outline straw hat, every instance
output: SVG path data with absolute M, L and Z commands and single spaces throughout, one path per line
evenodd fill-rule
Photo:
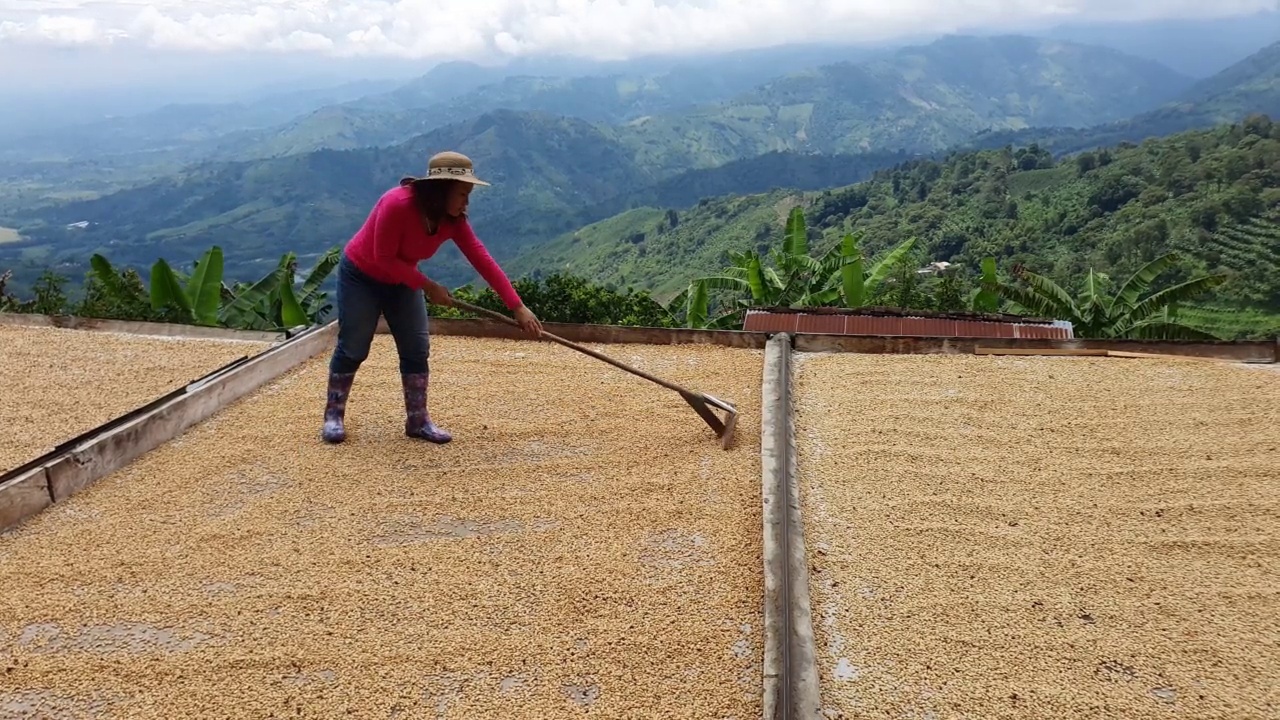
M 429 158 L 427 177 L 423 179 L 431 180 L 448 179 L 471 183 L 476 185 L 489 186 L 489 183 L 478 178 L 475 175 L 472 161 L 466 156 L 460 153 L 445 150 Z

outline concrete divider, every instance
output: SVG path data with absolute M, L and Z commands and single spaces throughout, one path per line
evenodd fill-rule
M 40 466 L 15 475 L 9 479 L 0 482 L 0 532 L 16 525 L 25 519 L 42 511 L 54 502 L 50 493 L 46 468 Z
M 791 397 L 791 337 L 780 333 L 770 339 L 766 347 L 762 382 L 761 447 L 763 514 L 764 598 L 763 720 L 819 719 L 821 710 L 808 578 L 808 568 L 796 472 L 795 438 Z
M 0 477 L 0 531 L 6 530 L 53 503 L 62 501 L 160 445 L 295 367 L 332 347 L 337 331 L 337 323 L 333 322 L 296 335 L 253 357 L 237 361 L 151 403 L 86 433 L 74 442 L 66 444 L 35 464 L 29 463 Z M 46 500 L 38 499 L 37 489 L 42 487 Z

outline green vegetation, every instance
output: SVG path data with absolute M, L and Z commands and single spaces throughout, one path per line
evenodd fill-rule
M 163 322 L 243 329 L 282 331 L 319 322 L 331 309 L 326 293 L 318 289 L 338 263 L 338 247 L 325 254 L 307 276 L 299 291 L 293 287 L 298 265 L 293 253 L 285 253 L 274 270 L 254 283 L 236 282 L 229 286 L 224 282 L 222 248 L 215 246 L 206 251 L 188 275 L 174 269 L 161 257 L 151 267 L 149 288 L 134 268 L 117 269 L 102 254 L 94 254 L 81 298 L 72 302 L 64 288 L 66 278 L 47 271 L 41 277 L 30 300 L 21 300 L 4 288 L 11 273 L 0 276 L 0 312 L 70 315 L 123 320 Z
M 522 278 L 512 281 L 525 304 L 544 322 L 577 323 L 648 327 L 673 327 L 678 325 L 675 317 L 647 293 L 629 288 L 621 290 L 594 284 L 578 276 L 556 273 L 540 279 Z M 451 292 L 456 298 L 487 309 L 509 314 L 508 310 L 494 291 L 490 287 L 478 292 L 472 285 L 465 285 Z M 459 318 L 475 317 L 465 311 L 428 305 L 434 317 Z
M 1017 275 L 1028 287 L 1000 283 L 997 292 L 1009 301 L 1012 310 L 1019 314 L 1071 321 L 1076 337 L 1099 338 L 1178 339 L 1220 339 L 1220 335 L 1179 320 L 1176 309 L 1180 302 L 1194 298 L 1222 284 L 1227 278 L 1222 274 L 1200 276 L 1153 293 L 1149 292 L 1154 280 L 1177 263 L 1178 255 L 1171 253 L 1155 259 L 1143 266 L 1108 298 L 1105 294 L 1110 285 L 1108 276 L 1090 270 L 1080 297 L 1075 299 L 1053 281 L 1024 269 L 1018 269 Z M 1201 316 L 1198 320 L 1202 325 L 1213 322 Z
M 791 193 L 779 191 L 762 195 L 732 196 L 718 200 L 707 200 L 688 210 L 639 208 L 563 236 L 505 264 L 513 273 L 537 276 L 541 270 L 566 271 L 608 283 L 648 288 L 660 299 L 668 300 L 686 286 L 696 274 L 704 273 L 729 261 L 728 250 L 765 249 L 771 246 L 777 224 L 786 218 L 791 205 L 786 202 Z
M 1230 279 L 1207 301 L 1179 309 L 1183 322 L 1248 338 L 1273 333 L 1280 308 L 1280 126 L 1263 115 L 1239 123 L 1056 160 L 1039 147 L 955 153 L 942 160 L 916 160 L 878 173 L 871 181 L 821 192 L 771 194 L 703 200 L 697 207 L 675 214 L 675 224 L 659 208 L 632 212 L 582 229 L 575 244 L 568 235 L 516 261 L 519 267 L 553 267 L 604 282 L 629 282 L 669 297 L 692 281 L 730 264 L 736 253 L 765 252 L 792 205 L 806 208 L 808 244 L 826 252 L 852 233 L 869 254 L 883 253 L 908 238 L 919 238 L 911 258 L 920 265 L 940 261 L 952 263 L 952 270 L 922 281 L 952 277 L 965 288 L 973 286 L 963 278 L 990 256 L 1002 267 L 1025 266 L 1065 287 L 1082 287 L 1091 272 L 1126 278 L 1154 259 L 1175 251 L 1185 262 L 1167 270 L 1169 282 L 1182 282 L 1195 275 L 1225 275 Z M 653 268 L 648 285 L 640 268 Z
M 351 236 L 378 195 L 405 174 L 420 173 L 426 157 L 444 147 L 470 154 L 495 186 L 477 194 L 473 207 L 477 229 L 500 262 L 584 225 L 645 204 L 683 208 L 711 195 L 763 192 L 775 187 L 814 189 L 845 184 L 909 158 L 911 152 L 937 151 L 988 127 L 1095 124 L 1151 108 L 1184 88 L 1190 81 L 1158 65 L 1098 47 L 1014 37 L 957 37 L 899 51 L 876 61 L 828 65 L 787 75 L 750 89 L 749 74 L 732 71 L 563 79 L 515 77 L 432 103 L 432 111 L 390 103 L 366 107 L 358 102 L 326 107 L 267 130 L 243 129 L 223 136 L 193 129 L 191 141 L 209 151 L 192 155 L 192 145 L 170 143 L 140 154 L 87 158 L 83 164 L 50 162 L 1 167 L 0 219 L 29 238 L 0 248 L 0 265 L 29 280 L 45 267 L 82 268 L 91 254 L 107 248 L 121 261 L 142 265 L 161 255 L 175 257 L 174 245 L 224 248 L 226 269 L 238 275 L 262 275 L 283 252 L 296 250 L 303 259 Z M 461 284 L 475 275 L 451 248 L 438 259 L 443 280 Z M 242 112 L 228 109 L 226 121 L 210 121 L 208 129 L 248 122 Z M 129 138 L 145 139 L 140 127 L 128 130 Z M 40 255 L 18 258 L 33 247 Z M 67 228 L 86 220 L 89 228 Z
M 985 256 L 996 256 L 1004 265 L 1021 264 L 1062 283 L 1080 285 L 1092 268 L 1114 276 L 1131 275 L 1143 265 L 1172 251 L 1187 259 L 1181 275 L 1227 273 L 1232 280 L 1220 292 L 1222 307 L 1280 312 L 1280 284 L 1275 273 L 1280 261 L 1274 218 L 1280 207 L 1280 127 L 1261 115 L 1238 124 L 1172 136 L 1134 146 L 1084 153 L 1057 163 L 1038 147 L 956 154 L 941 162 L 910 163 L 882 173 L 871 182 L 818 195 L 813 212 L 814 222 L 831 235 L 862 228 L 871 247 L 882 247 L 905 234 L 922 237 L 929 257 L 973 267 Z
M 285 253 L 274 270 L 254 283 L 236 282 L 229 285 L 223 280 L 221 247 L 207 250 L 188 275 L 171 268 L 163 258 L 156 261 L 151 270 L 149 287 L 134 268 L 117 269 L 103 255 L 95 255 L 82 297 L 73 301 L 65 290 L 66 278 L 47 271 L 40 276 L 31 298 L 24 301 L 5 288 L 12 273 L 0 273 L 0 312 L 66 315 L 124 320 L 177 323 L 251 330 L 283 331 L 331 320 L 333 308 L 321 286 L 337 266 L 340 250 L 335 247 L 321 257 L 298 288 L 293 287 L 298 269 L 294 253 Z M 554 274 L 542 279 L 519 278 L 513 283 L 527 306 L 546 322 L 665 327 L 677 326 L 674 316 L 645 292 L 601 286 L 572 275 Z M 495 291 L 466 285 L 452 291 L 457 298 L 500 312 L 508 312 Z M 428 305 L 429 312 L 436 317 L 472 317 L 464 311 Z
M 264 131 L 237 109 L 130 161 L 131 148 L 93 162 L 91 175 L 56 161 L 0 165 L 0 222 L 23 236 L 0 244 L 0 267 L 10 267 L 9 290 L 53 307 L 68 291 L 48 269 L 89 278 L 81 294 L 107 313 L 162 315 L 186 321 L 280 328 L 325 314 L 325 271 L 295 291 L 292 277 L 298 263 L 324 268 L 328 249 L 349 239 L 379 195 L 441 147 L 467 152 L 494 184 L 474 197 L 472 222 L 496 259 L 555 315 L 554 302 L 580 303 L 573 317 L 592 318 L 583 298 L 596 297 L 619 322 L 732 325 L 745 307 L 771 303 L 892 305 L 938 309 L 992 309 L 1015 299 L 997 277 L 1001 268 L 1028 269 L 1010 275 L 1077 292 L 1101 292 L 1106 277 L 1127 277 L 1172 252 L 1184 260 L 1150 281 L 1177 286 L 1195 276 L 1225 277 L 1210 299 L 1181 297 L 1161 320 L 1235 337 L 1268 334 L 1280 324 L 1280 231 L 1280 133 L 1267 116 L 1239 114 L 1278 106 L 1280 43 L 1199 84 L 1160 66 L 1097 47 L 1016 37 L 952 37 L 864 62 L 821 65 L 750 87 L 753 70 L 561 79 L 526 77 L 414 88 L 294 116 L 288 132 Z M 457 249 L 448 244 L 431 263 L 432 276 L 454 286 L 476 277 Z M 242 157 L 242 162 L 201 162 L 135 187 L 118 189 L 174 162 L 194 147 L 222 144 L 203 157 Z M 1156 317 L 1113 302 L 1104 332 L 1138 332 Z M 1224 121 L 1234 124 L 1134 142 L 1097 142 Z M 393 148 L 358 147 L 448 122 Z M 105 262 L 106 252 L 124 267 L 151 267 L 149 284 Z M 1084 300 L 1053 307 L 1066 315 L 1102 311 Z M 925 156 L 969 139 L 983 149 Z M 171 128 L 190 108 L 148 120 Z M 1083 144 L 1090 149 L 1072 157 L 1054 157 L 1053 150 Z M 139 126 L 128 129 L 129 144 L 149 142 Z M 217 253 L 183 257 L 184 248 L 212 246 Z M 225 286 L 221 276 L 262 279 Z M 778 226 L 787 226 L 785 244 L 775 243 Z M 1045 141 L 993 143 L 1010 137 Z M 194 262 L 189 276 L 172 269 Z M 440 112 L 418 112 L 424 101 Z
M 679 315 L 687 327 L 725 329 L 740 327 L 749 308 L 860 308 L 869 305 L 889 305 L 905 309 L 993 313 L 1002 311 L 1071 321 L 1077 338 L 1221 339 L 1223 329 L 1211 318 L 1199 315 L 1196 327 L 1178 318 L 1179 303 L 1201 295 L 1225 282 L 1225 274 L 1202 276 L 1150 293 L 1156 279 L 1179 263 L 1176 255 L 1171 253 L 1146 263 L 1109 298 L 1103 297 L 1110 279 L 1090 269 L 1081 299 L 1075 300 L 1052 280 L 1015 266 L 1013 283 L 999 278 L 995 257 L 983 258 L 975 287 L 967 288 L 967 279 L 951 267 L 942 267 L 922 280 L 914 236 L 903 241 L 869 267 L 856 235 L 849 233 L 817 258 L 810 254 L 804 210 L 796 206 L 787 219 L 780 247 L 770 252 L 770 265 L 755 250 L 732 255 L 733 265 L 715 275 L 698 278 L 668 305 L 673 317 Z
M 727 329 L 741 327 L 745 310 L 754 307 L 815 307 L 836 305 L 847 308 L 863 307 L 868 299 L 876 296 L 882 284 L 895 268 L 904 266 L 916 238 L 908 238 L 868 269 L 857 237 L 849 233 L 819 259 L 810 255 L 805 217 L 802 208 L 793 207 L 788 217 L 781 246 L 770 253 L 771 265 L 755 250 L 731 254 L 732 265 L 719 274 L 695 279 L 685 291 L 672 300 L 668 306 L 674 310 L 682 308 L 684 321 L 689 327 Z M 711 313 L 712 295 L 718 291 L 740 296 L 731 302 L 724 302 L 724 311 L 714 317 Z

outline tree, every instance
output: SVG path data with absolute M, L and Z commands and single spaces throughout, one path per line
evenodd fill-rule
M 596 284 L 575 275 L 558 273 L 540 278 L 523 278 L 513 281 L 513 285 L 526 305 L 544 322 L 575 323 L 650 327 L 670 327 L 676 324 L 670 313 L 646 292 L 628 289 L 624 291 Z M 451 291 L 455 298 L 487 309 L 505 313 L 507 309 L 498 296 L 490 287 L 478 292 L 469 284 Z M 433 317 L 452 318 L 471 318 L 472 314 L 453 308 L 444 308 L 428 305 Z

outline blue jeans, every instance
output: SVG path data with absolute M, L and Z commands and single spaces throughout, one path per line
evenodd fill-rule
M 430 347 L 427 310 L 423 292 L 404 285 L 383 283 L 370 277 L 354 265 L 343 253 L 338 266 L 336 302 L 339 327 L 337 342 L 328 367 L 332 373 L 355 373 L 368 356 L 380 315 L 385 316 L 399 355 L 400 372 L 406 374 L 427 373 Z

